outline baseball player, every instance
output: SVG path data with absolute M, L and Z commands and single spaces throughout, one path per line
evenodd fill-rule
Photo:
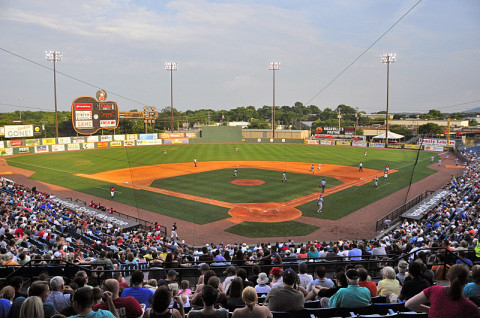
M 314 166 L 312 163 L 311 168 L 312 169 L 310 169 L 313 175 L 314 173 Z
M 321 169 L 321 163 L 319 163 L 318 166 L 318 171 L 322 170 Z
M 384 175 L 384 180 L 387 180 L 388 176 L 388 171 L 385 170 Z
M 115 194 L 115 189 L 112 185 L 110 189 L 111 198 L 113 199 Z
M 438 160 L 438 166 L 441 166 L 441 162 L 442 162 L 441 158 L 439 159 Z
M 364 152 L 364 157 L 367 157 L 367 151 Z
M 323 178 L 321 182 L 322 193 L 324 193 L 325 188 L 326 184 L 326 182 Z
M 177 240 L 178 238 L 178 236 L 176 230 L 177 232 L 177 226 L 175 221 L 173 225 L 172 224 L 171 233 L 171 237 L 173 240 L 174 235 Z
M 378 180 L 379 180 L 377 175 L 374 179 L 374 187 L 377 188 L 378 186 Z
M 385 167 L 385 170 L 388 171 L 389 171 L 389 164 L 387 163 Z
M 430 158 L 432 164 L 434 162 L 434 158 L 433 154 Z
M 164 149 L 164 155 L 168 154 L 167 153 L 166 149 Z
M 323 199 L 322 194 L 320 194 L 318 199 L 317 200 L 318 209 L 317 212 L 318 213 L 324 212 L 322 211 L 323 205 Z
M 455 161 L 455 165 L 458 166 L 458 158 L 456 158 Z
M 360 161 L 359 166 L 359 172 L 363 172 L 363 165 Z
M 283 172 L 282 177 L 282 183 L 287 182 L 286 172 Z
M 194 158 L 194 166 L 197 167 L 197 160 L 198 159 Z
M 237 169 L 234 169 L 234 175 L 233 173 L 234 179 L 237 179 L 237 171 L 238 173 Z
M 235 149 L 236 152 L 238 152 L 238 145 Z

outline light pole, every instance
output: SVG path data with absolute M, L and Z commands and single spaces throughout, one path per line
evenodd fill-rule
M 62 57 L 62 53 L 58 51 L 45 51 L 47 61 L 53 61 L 54 81 L 54 89 L 55 109 L 55 120 L 56 134 L 56 138 L 58 138 L 58 123 L 57 106 L 56 85 L 56 63 L 57 61 L 61 61 Z
M 396 60 L 396 54 L 394 53 L 390 53 L 386 54 L 382 54 L 382 62 L 387 64 L 387 90 L 386 111 L 386 123 L 385 142 L 385 146 L 387 149 L 388 145 L 388 136 L 389 124 L 388 126 L 389 118 L 389 66 L 390 64 L 395 62 Z
M 178 64 L 173 62 L 169 62 L 165 63 L 165 70 L 170 71 L 170 76 L 171 96 L 171 130 L 173 133 L 174 129 L 174 120 L 173 101 L 173 71 L 174 71 L 178 69 Z
M 269 70 L 272 70 L 273 72 L 273 97 L 272 116 L 272 138 L 275 138 L 275 125 L 276 127 L 275 118 L 275 71 L 278 70 L 279 70 L 280 63 L 276 62 L 270 62 L 269 65 Z
M 359 108 L 357 106 L 356 108 L 355 117 L 356 121 L 354 133 L 354 136 L 358 135 L 357 134 L 356 129 L 358 129 L 358 112 Z

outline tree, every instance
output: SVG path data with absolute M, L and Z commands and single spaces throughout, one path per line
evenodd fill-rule
M 270 124 L 263 120 L 257 119 L 253 119 L 247 127 L 247 129 L 267 129 L 271 128 L 270 125 Z
M 411 138 L 414 134 L 414 132 L 406 127 L 399 125 L 393 125 L 389 128 L 391 132 L 399 134 L 405 136 L 406 140 L 407 139 Z
M 445 128 L 443 128 L 437 124 L 433 123 L 426 123 L 428 124 L 420 125 L 418 129 L 419 134 L 423 135 L 430 134 L 442 134 L 444 129 Z

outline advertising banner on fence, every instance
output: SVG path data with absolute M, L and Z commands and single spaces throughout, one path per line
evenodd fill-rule
M 18 138 L 33 137 L 34 135 L 34 130 L 33 125 L 6 125 L 4 126 L 5 132 L 5 138 Z
M 403 213 L 401 217 L 404 218 L 418 220 L 422 219 L 430 210 L 436 206 L 445 198 L 451 193 L 451 190 L 441 189 L 426 198 L 419 204 L 410 209 L 404 213 Z
M 113 140 L 113 136 L 111 135 L 101 135 L 100 137 L 100 141 L 111 141 Z
M 101 141 L 103 142 L 98 142 L 97 144 L 97 148 L 108 148 L 108 143 L 109 145 L 108 141 Z
M 67 144 L 72 143 L 71 138 L 72 137 L 59 137 L 58 140 L 58 144 Z
M 403 147 L 403 145 L 401 144 L 388 144 L 388 148 L 393 149 L 402 149 Z
M 23 144 L 22 140 L 7 140 L 6 143 L 7 143 L 7 147 L 16 147 L 23 146 Z
M 350 146 L 350 141 L 336 141 L 336 145 L 343 146 Z
M 447 140 L 445 139 L 426 138 L 422 139 L 421 137 L 418 142 L 419 145 L 429 145 L 442 146 L 447 147 Z M 450 140 L 449 146 L 452 147 L 456 146 L 455 145 L 455 141 L 454 140 Z
M 13 148 L 0 148 L 0 155 L 3 156 L 13 155 Z
M 197 138 L 197 137 L 196 133 L 186 133 L 185 136 L 186 134 L 186 138 Z
M 157 134 L 139 134 L 139 138 L 140 140 L 144 140 L 157 139 Z
M 321 140 L 320 143 L 322 145 L 335 145 L 335 141 L 331 140 Z
M 425 145 L 424 148 L 426 151 L 430 151 L 441 152 L 445 149 L 444 148 L 443 146 Z
M 136 141 L 136 145 L 140 146 L 143 145 L 160 145 L 162 144 L 162 140 L 160 139 L 156 139 L 152 140 L 138 140 Z
M 38 146 L 41 145 L 41 140 L 39 139 L 25 139 L 25 146 L 30 147 Z
M 75 143 L 83 143 L 85 142 L 85 138 L 83 137 L 72 137 L 72 142 Z
M 376 143 L 370 142 L 369 145 L 369 147 L 378 148 L 383 148 L 385 147 L 384 143 Z
M 185 139 L 167 139 L 163 140 L 163 143 L 166 144 L 189 144 L 189 139 L 183 138 Z
M 184 138 L 184 133 L 160 133 L 159 136 L 159 138 L 164 139 L 169 139 L 180 138 L 180 139 Z
M 65 151 L 65 145 L 63 144 L 59 145 L 52 145 L 52 152 L 58 152 Z M 77 143 L 76 145 L 78 145 Z
M 135 134 L 127 134 L 126 137 L 127 140 L 137 140 L 137 135 Z
M 404 149 L 416 149 L 414 150 L 422 149 L 423 147 L 422 145 L 406 144 L 404 144 Z
M 128 140 L 124 141 L 124 146 L 135 146 L 135 141 L 133 140 Z
M 48 147 L 47 145 L 44 145 L 40 146 L 36 146 L 35 149 L 35 153 L 44 153 L 48 152 Z
M 125 135 L 115 135 L 112 137 L 114 137 L 113 139 L 117 141 L 124 141 L 125 139 Z
M 80 144 L 78 143 L 70 143 L 72 144 L 67 144 L 67 150 L 72 151 L 76 150 L 80 150 Z
M 21 154 L 26 154 L 31 153 L 30 150 L 30 148 L 28 147 L 21 147 L 19 148 L 18 149 L 18 153 Z
M 318 145 L 319 143 L 319 141 L 317 140 L 313 140 L 307 139 L 305 140 L 306 144 L 312 144 L 316 145 L 314 144 Z
M 97 136 L 86 136 L 86 141 L 89 142 L 97 142 L 99 141 L 99 137 Z
M 83 143 L 82 145 L 83 149 L 95 149 L 95 143 Z
M 112 141 L 111 143 L 110 141 L 110 146 L 113 147 L 121 147 L 123 146 L 122 141 Z
M 357 147 L 368 147 L 368 143 L 364 142 L 354 141 L 351 143 L 352 146 Z
M 93 217 L 104 222 L 107 222 L 126 229 L 128 228 L 135 227 L 139 226 L 139 223 L 103 212 L 104 211 L 97 210 L 84 205 L 82 205 L 72 201 L 58 197 L 50 196 L 50 198 L 54 203 L 58 203 L 67 208 L 73 211 L 77 211 L 89 216 Z
M 5 142 L 4 141 L 0 141 L 0 148 L 4 148 L 5 146 Z
M 56 138 L 46 138 L 42 139 L 42 144 L 45 145 L 51 145 L 56 144 L 55 139 Z

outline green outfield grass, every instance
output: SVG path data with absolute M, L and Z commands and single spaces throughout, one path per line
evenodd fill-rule
M 238 169 L 238 179 L 259 179 L 266 182 L 264 184 L 255 186 L 245 186 L 232 184 L 233 176 L 233 169 L 222 169 L 156 180 L 150 186 L 227 202 L 238 203 L 284 202 L 298 198 L 319 191 L 318 187 L 323 177 L 327 182 L 327 188 L 340 184 L 342 183 L 336 179 L 319 175 L 291 173 L 287 174 L 288 183 L 281 183 L 282 172 L 262 169 Z
M 390 175 L 387 182 L 380 180 L 378 189 L 374 189 L 372 183 L 352 188 L 327 196 L 324 202 L 325 213 L 317 215 L 315 201 L 297 207 L 307 216 L 337 219 L 355 211 L 408 185 L 418 152 L 369 148 L 367 156 L 363 156 L 366 148 L 320 146 L 296 144 L 239 144 L 239 152 L 235 151 L 235 144 L 192 144 L 190 145 L 174 145 L 114 148 L 20 156 L 7 158 L 9 165 L 35 171 L 31 178 L 97 196 L 106 200 L 110 199 L 109 190 L 111 183 L 73 176 L 78 173 L 90 174 L 117 169 L 156 164 L 182 162 L 192 162 L 195 157 L 200 161 L 237 161 L 242 160 L 289 161 L 356 166 L 362 161 L 364 168 L 383 170 L 387 162 L 391 168 L 399 171 Z M 262 196 L 275 197 L 275 201 L 281 202 L 313 192 L 321 179 L 317 176 L 288 173 L 288 185 L 281 185 L 281 174 L 277 171 L 260 170 L 263 178 L 270 178 L 267 187 L 255 186 L 253 193 L 241 193 L 236 190 L 238 186 L 231 185 L 233 170 L 207 172 L 155 181 L 156 186 L 163 187 L 163 182 L 176 191 L 198 195 L 201 191 L 208 197 L 221 195 L 228 202 L 266 202 L 271 200 L 260 201 Z M 224 208 L 147 191 L 116 186 L 117 192 L 115 201 L 198 224 L 204 224 L 229 217 L 228 209 Z M 279 223 L 269 229 L 265 236 L 286 236 L 286 229 L 304 235 L 316 230 L 300 222 L 284 222 L 285 226 Z M 431 153 L 420 152 L 419 161 L 413 174 L 413 180 L 417 181 L 436 172 L 428 167 Z M 250 223 L 243 223 L 233 227 L 231 231 L 246 236 L 258 236 L 265 224 L 259 222 L 257 227 Z M 336 180 L 327 180 L 329 186 L 333 186 Z M 167 155 L 163 154 L 163 149 L 167 149 Z M 244 173 L 242 168 L 238 173 Z M 299 182 L 293 182 L 298 177 Z

